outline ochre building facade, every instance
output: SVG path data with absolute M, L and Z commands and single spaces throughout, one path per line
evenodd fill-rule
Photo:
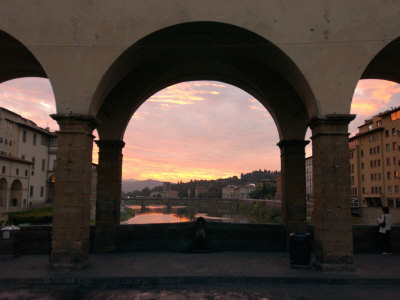
M 358 199 L 361 207 L 379 207 L 386 206 L 392 209 L 400 209 L 400 176 L 399 178 L 400 166 L 399 162 L 400 154 L 399 148 L 400 138 L 400 106 L 393 109 L 380 113 L 365 121 L 365 123 L 359 127 L 359 132 L 355 136 L 351 137 L 349 142 L 350 150 L 351 180 L 351 195 Z

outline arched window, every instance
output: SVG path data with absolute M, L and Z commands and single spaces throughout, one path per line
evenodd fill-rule
M 0 178 L 0 207 L 1 207 L 5 206 L 7 194 L 7 183 L 6 179 L 2 178 L 1 180 Z
M 21 203 L 22 193 L 22 185 L 20 181 L 18 180 L 14 180 L 11 186 L 10 203 L 10 207 L 17 207 Z

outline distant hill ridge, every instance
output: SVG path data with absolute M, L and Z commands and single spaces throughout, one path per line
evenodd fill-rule
M 257 183 L 258 180 L 263 179 L 270 179 L 274 180 L 280 173 L 279 171 L 271 170 L 263 170 L 259 169 L 248 173 L 241 173 L 240 178 L 236 176 L 225 178 L 213 180 L 192 180 L 189 182 L 184 183 L 180 182 L 173 184 L 172 190 L 173 189 L 180 191 L 181 196 L 184 196 L 188 189 L 193 188 L 198 184 L 207 186 L 213 190 L 217 191 L 220 195 L 223 186 L 230 185 L 244 185 L 250 183 Z M 152 189 L 157 186 L 161 186 L 164 182 L 150 179 L 144 180 L 128 179 L 126 180 L 122 180 L 122 191 L 126 193 L 131 192 L 136 190 L 140 191 L 146 187 Z
M 159 186 L 163 184 L 163 182 L 162 181 L 152 180 L 153 179 L 145 180 L 128 179 L 126 180 L 122 180 L 122 186 L 121 188 L 123 192 L 131 192 L 137 190 L 141 190 L 146 187 L 150 188 L 151 189 L 157 186 Z

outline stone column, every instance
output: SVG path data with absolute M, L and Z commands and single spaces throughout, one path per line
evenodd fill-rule
M 92 132 L 96 124 L 94 119 L 90 116 L 78 115 L 62 115 L 58 114 L 51 117 L 59 123 L 60 129 L 57 133 L 58 146 L 57 151 L 57 165 L 55 177 L 54 205 L 53 218 L 52 239 L 51 266 L 55 268 L 83 268 L 88 266 L 89 238 L 90 238 L 90 202 L 92 167 L 92 157 L 93 139 Z
M 316 260 L 316 265 L 326 271 L 354 270 L 353 257 L 353 241 L 350 196 L 350 169 L 349 156 L 348 125 L 350 121 L 354 119 L 355 115 L 328 115 L 321 119 L 315 119 L 310 122 L 310 126 L 312 131 L 313 153 L 313 174 L 314 196 L 314 236 Z
M 298 140 L 284 140 L 277 143 L 281 150 L 281 176 L 282 198 L 282 221 L 287 227 L 287 233 L 296 232 L 306 232 L 306 219 L 307 215 L 306 206 L 306 193 L 305 162 L 305 147 L 310 141 Z
M 122 149 L 124 146 L 124 142 L 117 140 L 101 140 L 96 142 L 99 148 L 99 155 L 98 176 L 97 189 L 96 212 L 95 239 L 95 252 L 106 252 L 115 251 L 117 248 L 117 228 L 120 222 L 121 185 L 122 169 Z

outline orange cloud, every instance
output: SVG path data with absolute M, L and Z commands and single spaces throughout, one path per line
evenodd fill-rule
M 388 104 L 392 101 L 394 95 L 400 92 L 400 85 L 394 82 L 382 80 L 360 80 L 357 86 L 353 97 L 351 109 L 352 113 L 358 114 L 366 117 L 370 117 L 375 114 L 379 112 Z

